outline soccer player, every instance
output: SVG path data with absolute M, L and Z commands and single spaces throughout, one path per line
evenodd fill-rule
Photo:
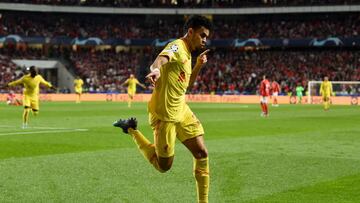
M 269 115 L 268 108 L 268 98 L 270 95 L 270 82 L 267 80 L 266 75 L 263 75 L 263 79 L 260 84 L 259 90 L 260 94 L 260 104 L 262 109 L 262 113 L 261 116 L 266 117 Z
M 301 104 L 302 102 L 303 93 L 304 89 L 301 84 L 302 83 L 298 83 L 298 84 L 295 91 L 296 91 L 297 101 L 298 99 L 298 104 Z
M 194 168 L 194 175 L 197 187 L 197 192 L 198 202 L 204 203 L 208 203 L 209 179 L 209 165 L 208 154 L 204 139 L 204 131 L 202 125 L 188 106 L 185 101 L 185 91 L 190 90 L 200 70 L 207 61 L 207 54 L 209 50 L 206 50 L 197 56 L 195 65 L 192 69 L 192 52 L 204 50 L 206 42 L 209 37 L 212 27 L 210 20 L 203 16 L 198 15 L 194 15 L 187 20 L 184 26 L 186 33 L 183 37 L 169 43 L 161 52 L 150 67 L 150 73 L 146 76 L 155 87 L 154 88 L 151 99 L 148 104 L 149 121 L 154 133 L 154 144 L 150 143 L 148 139 L 137 129 L 137 122 L 135 118 L 131 118 L 126 120 L 120 120 L 114 123 L 114 126 L 122 128 L 124 132 L 130 134 L 146 159 L 160 172 L 166 172 L 171 168 L 174 158 L 175 140 L 177 138 L 189 149 L 193 156 Z
M 127 90 L 128 96 L 128 106 L 130 109 L 133 98 L 136 93 L 136 85 L 138 85 L 145 89 L 146 89 L 146 86 L 142 84 L 135 78 L 133 74 L 130 74 L 130 77 L 121 85 L 126 85 L 128 86 Z
M 325 75 L 324 80 L 321 84 L 320 89 L 320 94 L 322 97 L 324 108 L 325 111 L 329 110 L 330 106 L 330 98 L 333 93 L 332 83 L 330 82 L 328 77 L 326 76 Z
M 272 95 L 273 99 L 272 106 L 278 107 L 279 106 L 278 103 L 278 94 L 280 93 L 281 89 L 279 83 L 277 83 L 274 79 L 271 83 L 271 87 Z
M 75 80 L 74 81 L 74 89 L 77 96 L 76 99 L 76 103 L 81 103 L 82 87 L 84 83 L 82 79 L 81 80 L 80 76 L 77 76 Z
M 39 85 L 42 84 L 49 88 L 55 89 L 50 83 L 44 80 L 42 76 L 38 74 L 37 68 L 35 66 L 31 66 L 29 69 L 29 74 L 25 75 L 19 79 L 15 81 L 11 82 L 7 84 L 7 87 L 10 87 L 18 85 L 22 85 L 24 86 L 23 97 L 23 104 L 24 108 L 23 115 L 23 128 L 27 128 L 29 119 L 29 115 L 30 109 L 32 110 L 33 114 L 33 115 L 37 115 L 39 111 Z
M 23 104 L 22 103 L 17 97 L 16 99 L 16 96 L 13 91 L 10 91 L 8 95 L 7 96 L 7 102 L 5 102 L 9 105 L 19 106 Z

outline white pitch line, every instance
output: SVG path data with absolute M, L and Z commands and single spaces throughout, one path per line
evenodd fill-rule
M 50 130 L 74 130 L 71 128 L 64 128 L 48 127 L 34 127 L 31 126 L 26 128 L 27 129 L 43 129 L 47 130 L 45 129 Z M 20 126 L 14 126 L 0 125 L 0 128 L 20 128 Z
M 33 134 L 50 133 L 54 133 L 71 132 L 81 132 L 88 131 L 88 129 L 66 129 L 64 130 L 56 130 L 40 131 L 36 131 L 24 132 L 20 132 L 4 133 L 0 133 L 0 136 L 11 135 L 18 135 L 29 134 Z

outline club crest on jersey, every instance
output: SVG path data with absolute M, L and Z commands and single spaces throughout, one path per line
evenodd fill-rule
M 179 48 L 178 45 L 174 44 L 172 46 L 171 44 L 170 50 L 173 52 L 177 52 Z

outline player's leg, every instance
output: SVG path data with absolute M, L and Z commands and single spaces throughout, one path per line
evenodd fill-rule
M 23 119 L 23 123 L 22 127 L 25 128 L 27 128 L 29 119 L 29 115 L 31 107 L 29 106 L 24 106 L 23 114 L 22 119 Z
M 264 97 L 262 96 L 260 96 L 260 104 L 262 111 L 262 115 L 261 113 L 262 116 L 265 115 L 265 110 L 264 101 Z
M 80 94 L 78 90 L 75 90 L 76 98 L 75 102 L 78 103 L 80 103 Z
M 31 107 L 33 115 L 36 116 L 39 114 L 39 100 L 35 98 L 34 97 L 31 101 Z
M 278 104 L 278 92 L 274 92 L 273 97 L 273 102 L 274 106 L 276 106 L 277 108 Z
M 77 99 L 76 103 L 81 103 L 81 93 L 79 93 L 81 92 L 77 93 Z
M 207 149 L 205 145 L 203 136 L 204 132 L 203 128 L 200 122 L 187 106 L 184 122 L 183 120 L 179 125 L 181 126 L 177 126 L 177 135 L 179 139 L 191 152 L 194 158 L 193 163 L 194 161 L 194 176 L 196 181 L 198 202 L 203 203 L 207 203 L 208 201 L 209 186 L 210 182 L 209 169 L 209 162 Z
M 130 109 L 132 101 L 134 99 L 135 91 L 131 89 L 128 89 L 128 106 Z
M 140 131 L 136 129 L 137 124 L 135 119 L 121 120 L 114 123 L 114 126 L 122 128 L 124 132 L 130 134 L 138 147 L 140 151 L 143 155 L 157 170 L 161 172 L 165 172 L 171 168 L 173 161 L 174 154 L 175 136 L 176 138 L 174 126 L 169 125 L 169 122 L 163 122 L 156 120 L 150 114 L 150 120 L 152 120 L 152 127 L 154 131 L 154 136 L 155 144 L 152 144 Z M 160 137 L 165 139 L 159 139 Z
M 323 100 L 324 110 L 328 110 L 329 108 L 329 98 L 326 94 L 323 98 Z
M 22 118 L 23 122 L 22 126 L 23 128 L 27 128 L 29 119 L 29 115 L 31 108 L 31 98 L 29 96 L 25 95 L 23 95 L 23 104 L 24 108 Z
M 261 96 L 260 105 L 261 103 L 262 111 L 262 116 L 268 116 L 268 101 L 267 97 L 263 96 Z
M 209 171 L 209 162 L 207 148 L 205 147 L 204 140 L 202 135 L 195 137 L 184 141 L 183 144 L 190 150 L 193 155 L 194 159 L 194 174 L 196 182 L 197 190 L 198 202 L 205 203 L 209 202 L 208 201 L 208 197 L 210 180 Z

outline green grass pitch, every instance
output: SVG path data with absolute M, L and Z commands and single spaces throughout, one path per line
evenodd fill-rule
M 192 156 L 180 142 L 176 143 L 175 159 L 172 169 L 164 174 L 158 173 L 141 155 L 130 137 L 111 125 L 118 118 L 136 117 L 139 121 L 139 128 L 152 141 L 152 132 L 147 122 L 146 103 L 136 103 L 129 110 L 126 103 L 106 102 L 85 102 L 78 104 L 67 102 L 42 102 L 39 117 L 30 116 L 30 129 L 21 129 L 22 107 L 6 106 L 3 102 L 0 106 L 0 202 L 124 202 L 135 203 L 152 202 L 157 203 L 180 202 L 195 202 L 196 198 L 194 179 L 192 173 Z M 261 118 L 259 105 L 225 104 L 207 104 L 193 103 L 189 106 L 201 121 L 205 130 L 205 139 L 209 152 L 211 176 L 210 194 L 209 201 L 215 203 L 229 202 L 240 203 L 244 202 L 251 203 L 269 202 L 342 203 L 360 202 L 360 106 L 332 106 L 329 112 L 324 112 L 321 105 L 280 105 L 280 107 L 270 107 L 270 118 Z

